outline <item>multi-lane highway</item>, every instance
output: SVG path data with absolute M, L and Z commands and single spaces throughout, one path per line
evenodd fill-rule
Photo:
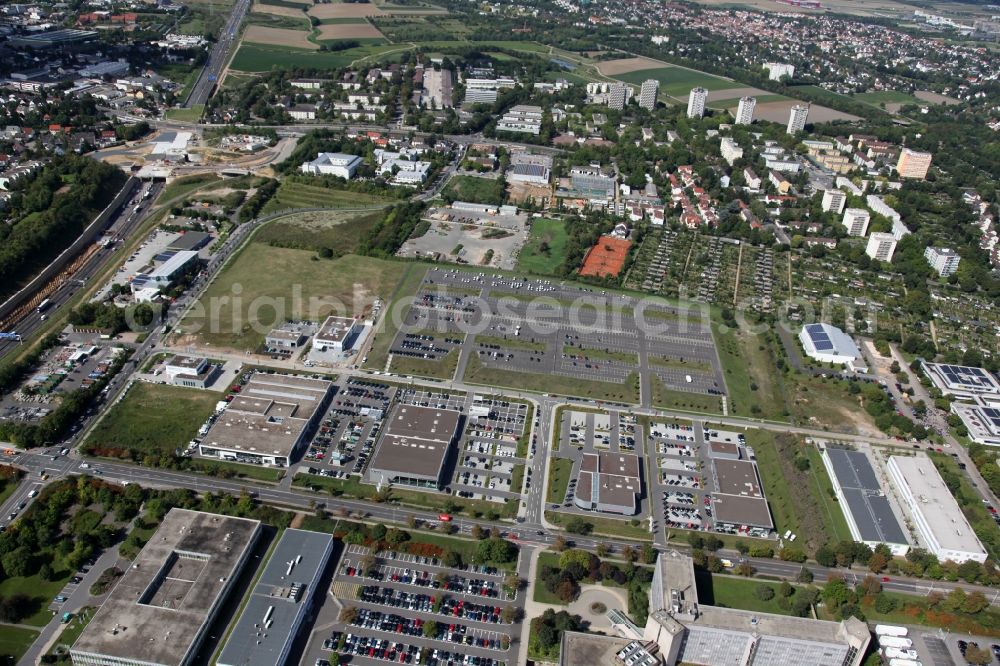
M 164 187 L 162 183 L 149 184 L 148 197 L 142 198 L 143 188 L 137 189 L 133 198 L 126 202 L 107 228 L 105 235 L 118 241 L 98 248 L 71 277 L 58 286 L 48 298 L 50 304 L 43 313 L 34 308 L 27 312 L 18 320 L 7 325 L 8 330 L 2 332 L 16 333 L 24 340 L 40 329 L 49 316 L 62 314 L 58 310 L 73 297 L 89 279 L 102 272 L 114 256 L 120 244 L 125 243 L 146 219 L 150 211 L 150 202 L 155 201 Z M 13 350 L 21 343 L 14 340 L 0 340 L 0 359 Z M 135 209 L 141 205 L 141 210 Z
M 192 88 L 183 106 L 189 108 L 206 103 L 211 93 L 228 61 L 232 51 L 239 43 L 240 26 L 251 4 L 251 0 L 238 0 L 233 8 L 229 18 L 209 53 L 208 59 L 195 84 Z

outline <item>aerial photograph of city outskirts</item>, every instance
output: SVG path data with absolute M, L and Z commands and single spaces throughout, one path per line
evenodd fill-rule
M 1000 666 L 1000 6 L 988 0 L 535 1 L 486 4 L 455 0 L 86 0 L 0 3 L 0 664 L 104 666 L 529 666 Z

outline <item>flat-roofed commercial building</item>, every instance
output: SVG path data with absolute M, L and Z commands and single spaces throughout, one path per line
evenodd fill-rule
M 409 485 L 431 488 L 441 488 L 444 484 L 443 473 L 454 442 L 457 436 L 462 415 L 456 410 L 398 404 L 389 418 L 368 469 L 368 477 L 371 482 L 381 485 L 385 483 Z
M 332 535 L 297 529 L 287 529 L 283 533 L 251 594 L 216 663 L 219 666 L 283 666 L 288 663 L 291 650 L 306 618 L 310 616 L 312 604 L 325 593 L 320 589 L 320 582 L 329 564 L 334 544 Z
M 951 396 L 962 399 L 973 399 L 980 397 L 990 400 L 1000 401 L 1000 383 L 994 375 L 985 369 L 978 367 L 934 363 L 924 361 L 920 363 L 924 372 L 935 386 L 945 395 Z
M 163 362 L 164 371 L 173 385 L 194 388 L 206 388 L 216 375 L 216 367 L 210 364 L 206 358 L 176 355 Z
M 823 451 L 822 457 L 853 539 L 866 544 L 873 548 L 880 543 L 888 546 L 894 555 L 901 556 L 906 554 L 910 546 L 905 533 L 891 506 L 868 458 L 863 452 L 828 448 Z
M 603 452 L 583 454 L 574 502 L 581 509 L 626 515 L 634 515 L 638 509 L 638 499 L 642 491 L 640 473 L 641 466 L 637 454 Z
M 661 659 L 668 666 L 681 663 L 702 666 L 858 666 L 863 662 L 871 636 L 866 624 L 853 617 L 841 622 L 825 621 L 703 605 L 699 601 L 692 559 L 675 551 L 669 551 L 658 555 L 650 590 L 650 612 L 641 638 L 648 643 L 655 642 Z
M 735 533 L 759 534 L 763 536 L 771 532 L 774 526 L 755 462 L 748 460 L 735 460 L 715 457 L 712 462 L 715 486 L 718 490 L 713 496 L 716 526 Z
M 331 381 L 298 376 L 257 372 L 253 375 L 214 423 L 199 445 L 200 455 L 241 463 L 287 467 L 305 442 L 330 399 Z
M 329 349 L 336 351 L 342 351 L 350 349 L 362 327 L 358 320 L 350 317 L 328 316 L 313 339 L 313 347 L 321 351 Z
M 970 560 L 984 563 L 987 554 L 961 509 L 944 482 L 932 461 L 926 455 L 906 456 L 891 456 L 888 463 L 889 475 L 898 491 L 905 506 L 909 507 L 914 523 L 923 546 L 941 561 L 950 560 L 960 563 Z
M 301 165 L 301 171 L 304 173 L 317 175 L 321 174 L 337 176 L 349 180 L 354 176 L 358 168 L 362 165 L 363 161 L 359 156 L 340 153 L 331 153 L 323 152 L 318 154 L 316 159 Z
M 975 404 L 968 404 L 953 402 L 951 406 L 951 411 L 959 416 L 967 430 L 969 438 L 976 443 L 991 446 L 1000 446 L 1000 408 L 984 404 L 981 399 Z
M 158 528 L 71 648 L 70 654 L 74 664 L 88 666 L 183 666 L 193 663 L 209 629 L 250 557 L 261 530 L 259 521 L 174 508 L 169 511 Z

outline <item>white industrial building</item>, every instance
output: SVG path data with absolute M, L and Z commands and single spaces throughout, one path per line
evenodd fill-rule
M 987 553 L 931 460 L 925 455 L 910 456 L 891 456 L 887 466 L 890 477 L 901 497 L 903 505 L 909 507 L 913 523 L 923 546 L 941 561 L 951 560 L 960 563 L 971 560 L 981 562 L 986 561 Z
M 1000 447 L 1000 408 L 981 398 L 973 404 L 955 402 L 951 403 L 951 411 L 960 418 L 967 431 L 969 437 L 972 441 L 983 445 Z
M 331 349 L 337 351 L 349 350 L 363 327 L 359 320 L 350 317 L 328 316 L 313 339 L 313 348 L 322 350 Z
M 861 372 L 867 370 L 862 354 L 851 338 L 840 329 L 829 324 L 823 323 L 815 323 L 805 325 L 798 336 L 807 356 L 823 363 L 843 364 L 853 371 Z
M 340 153 L 324 153 L 319 154 L 315 160 L 305 163 L 300 167 L 303 173 L 318 175 L 333 175 L 348 180 L 352 179 L 363 160 L 359 156 Z
M 973 400 L 980 397 L 996 402 L 1000 407 L 1000 381 L 991 373 L 983 368 L 921 361 L 921 368 L 936 388 L 940 390 L 943 395 L 960 399 Z

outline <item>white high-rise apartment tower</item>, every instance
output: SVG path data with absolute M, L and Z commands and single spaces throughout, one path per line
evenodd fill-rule
M 735 119 L 735 124 L 740 125 L 747 125 L 752 123 L 754 110 L 756 105 L 756 99 L 753 97 L 745 96 L 740 99 Z
M 892 233 L 877 232 L 873 232 L 869 237 L 866 249 L 866 254 L 871 258 L 886 262 L 890 262 L 896 248 L 897 242 Z
M 650 110 L 655 110 L 659 85 L 659 81 L 652 79 L 645 80 L 641 87 L 638 104 L 642 108 Z
M 687 112 L 688 118 L 699 118 L 703 117 L 708 93 L 707 89 L 701 87 L 697 87 L 690 90 Z
M 809 110 L 809 105 L 796 105 L 791 108 L 787 129 L 787 134 L 794 134 L 804 130 L 807 121 Z

